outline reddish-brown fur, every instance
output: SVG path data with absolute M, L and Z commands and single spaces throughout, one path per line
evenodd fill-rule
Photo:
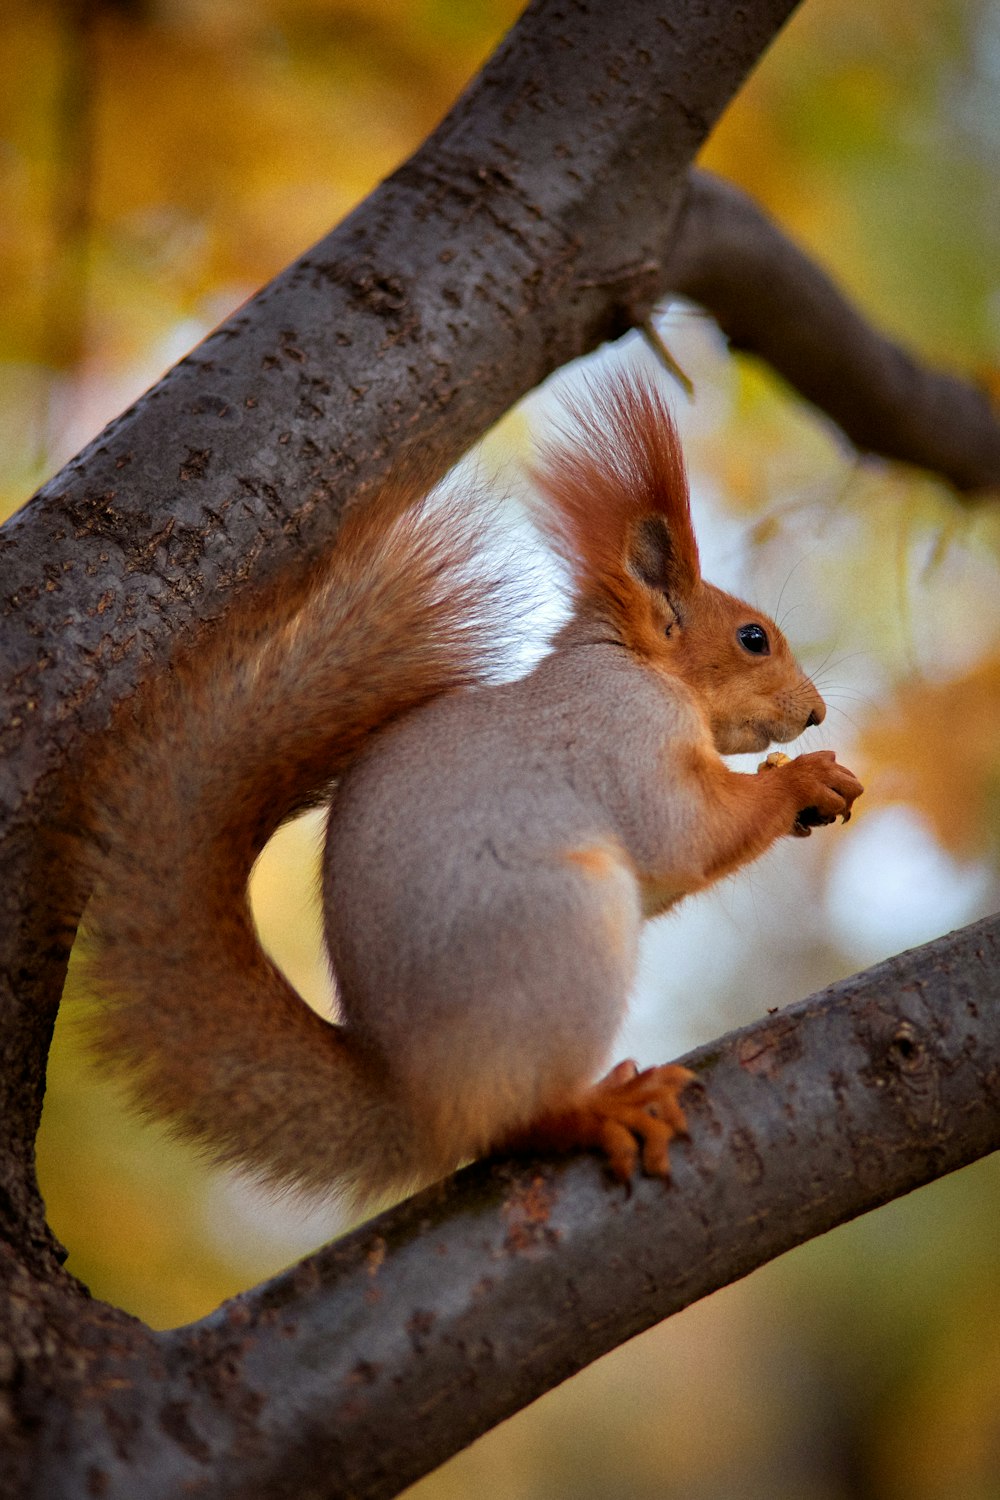
M 682 1129 L 683 1069 L 618 1067 L 598 1084 L 631 988 L 640 922 L 760 854 L 778 837 L 848 813 L 861 785 L 824 750 L 748 777 L 729 770 L 719 754 L 788 740 L 823 718 L 823 703 L 770 619 L 702 580 L 679 444 L 667 411 L 649 385 L 619 376 L 570 412 L 571 438 L 540 461 L 548 530 L 572 569 L 575 611 L 546 659 L 519 682 L 487 683 L 495 586 L 469 572 L 478 537 L 457 501 L 430 515 L 408 488 L 386 496 L 345 524 L 334 553 L 296 580 L 278 580 L 261 609 L 242 606 L 148 696 L 122 747 L 109 744 L 96 783 L 91 847 L 95 984 L 107 1001 L 97 1030 L 104 1057 L 126 1071 L 142 1104 L 212 1153 L 275 1180 L 369 1197 L 424 1181 L 491 1147 L 598 1145 L 623 1177 L 641 1154 L 646 1171 L 666 1173 L 668 1140 Z M 260 949 L 246 902 L 246 881 L 257 853 L 280 820 L 325 795 L 332 795 L 324 874 L 327 943 L 341 994 L 337 1025 L 313 1015 Z M 767 652 L 746 648 L 747 626 L 766 632 Z

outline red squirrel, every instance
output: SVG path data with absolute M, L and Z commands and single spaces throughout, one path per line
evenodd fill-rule
M 435 1180 L 472 1157 L 514 1147 L 599 1147 L 623 1180 L 636 1168 L 666 1177 L 669 1141 L 686 1128 L 679 1097 L 692 1076 L 678 1066 L 605 1068 L 629 999 L 642 923 L 757 857 L 779 838 L 848 815 L 862 785 L 825 750 L 742 775 L 720 757 L 791 740 L 825 717 L 824 703 L 771 618 L 702 579 L 679 440 L 663 401 L 641 378 L 620 375 L 595 388 L 570 414 L 570 435 L 542 456 L 537 473 L 544 527 L 571 569 L 574 609 L 543 660 L 518 681 L 489 681 L 491 586 L 475 568 L 477 529 L 454 505 L 435 512 L 402 486 L 346 518 L 331 555 L 249 607 L 239 606 L 153 690 L 98 786 L 91 918 L 100 1051 L 129 1075 L 140 1104 L 212 1154 L 277 1183 L 349 1193 L 360 1203 Z M 310 1011 L 259 946 L 247 899 L 247 877 L 268 836 L 294 811 L 329 797 L 323 880 L 326 940 L 340 998 L 336 1024 Z

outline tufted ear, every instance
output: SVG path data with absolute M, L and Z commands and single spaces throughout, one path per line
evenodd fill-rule
M 545 449 L 533 475 L 547 503 L 537 513 L 542 528 L 570 566 L 578 611 L 597 613 L 618 636 L 640 652 L 661 647 L 666 612 L 680 618 L 700 579 L 698 552 L 691 522 L 686 478 L 679 440 L 667 406 L 651 383 L 639 375 L 620 373 L 590 384 L 584 397 L 569 403 L 559 442 Z

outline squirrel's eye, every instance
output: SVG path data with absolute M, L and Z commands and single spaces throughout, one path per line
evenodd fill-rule
M 738 641 L 744 649 L 753 654 L 766 655 L 770 653 L 770 645 L 767 633 L 760 624 L 752 623 L 740 627 L 736 632 Z

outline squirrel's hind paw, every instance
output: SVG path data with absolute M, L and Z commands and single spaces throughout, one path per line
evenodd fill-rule
M 677 1136 L 687 1136 L 687 1123 L 678 1097 L 696 1076 L 679 1065 L 664 1065 L 639 1071 L 633 1061 L 621 1062 L 567 1108 L 540 1117 L 505 1145 L 514 1150 L 567 1150 L 575 1148 L 597 1148 L 606 1155 L 612 1172 L 621 1182 L 631 1179 L 640 1156 L 645 1174 L 669 1178 L 669 1142 Z

